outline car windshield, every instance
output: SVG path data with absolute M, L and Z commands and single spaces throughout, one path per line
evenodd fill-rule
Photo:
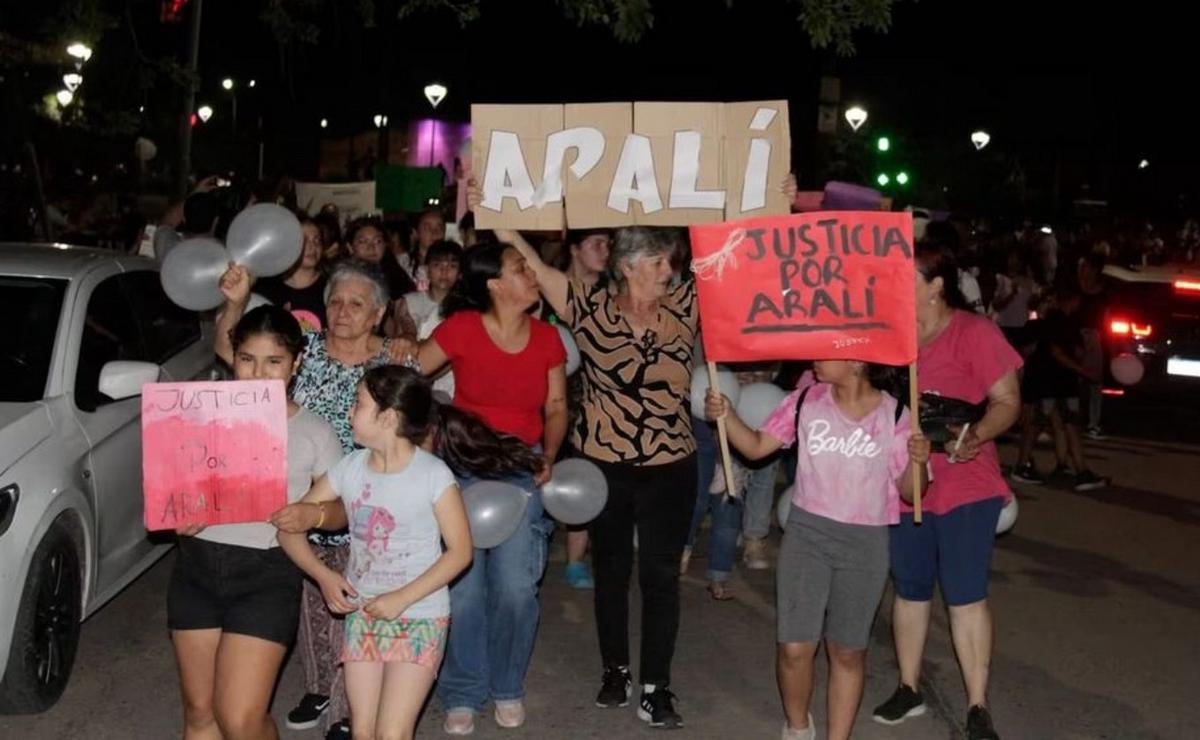
M 4 321 L 0 322 L 0 375 L 4 380 L 0 385 L 0 402 L 28 402 L 42 399 L 45 391 L 63 299 L 67 284 L 66 280 L 31 277 L 0 276 L 0 297 L 7 309 Z

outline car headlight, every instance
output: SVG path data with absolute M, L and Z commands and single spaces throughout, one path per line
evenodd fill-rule
M 16 484 L 10 484 L 0 489 L 0 535 L 3 535 L 7 530 L 15 516 L 15 511 L 19 498 L 19 486 Z

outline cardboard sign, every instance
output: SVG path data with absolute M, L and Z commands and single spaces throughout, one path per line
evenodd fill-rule
M 350 221 L 361 216 L 374 215 L 380 212 L 376 205 L 376 185 L 374 181 L 332 184 L 307 182 L 296 182 L 296 198 L 298 207 L 310 215 L 317 215 L 325 205 L 334 205 L 337 209 L 343 227 Z
M 621 103 L 525 106 L 472 105 L 473 165 L 483 198 L 475 213 L 477 227 L 539 230 L 608 227 L 637 224 L 671 226 L 717 222 L 739 217 L 787 214 L 789 205 L 780 188 L 790 168 L 790 138 L 786 100 L 738 103 Z
M 269 515 L 287 503 L 286 457 L 287 441 L 287 399 L 282 380 L 146 384 L 142 394 L 142 430 L 145 527 L 152 532 L 201 522 L 206 525 L 266 521 Z
M 912 222 L 910 214 L 873 212 L 818 212 L 691 227 L 691 237 L 706 359 L 716 362 L 791 359 L 852 359 L 896 365 L 913 363 L 917 356 Z

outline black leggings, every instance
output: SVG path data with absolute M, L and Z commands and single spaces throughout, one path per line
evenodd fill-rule
M 595 583 L 595 611 L 601 654 L 605 667 L 629 665 L 628 601 L 633 561 L 633 533 L 637 526 L 639 582 L 642 596 L 642 622 L 639 681 L 665 687 L 670 681 L 670 668 L 679 622 L 679 569 L 694 507 L 697 483 L 695 454 L 668 464 L 649 466 L 595 462 L 605 476 L 608 486 L 608 499 L 603 511 L 590 525 Z

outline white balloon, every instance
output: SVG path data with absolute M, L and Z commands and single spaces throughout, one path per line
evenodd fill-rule
M 707 369 L 702 366 L 693 370 L 691 385 L 691 411 L 694 417 L 704 419 L 705 396 L 709 388 L 709 375 Z M 719 390 L 728 398 L 732 406 L 736 409 L 740 396 L 740 390 L 735 373 L 722 370 L 717 373 Z
M 762 382 L 751 384 L 741 388 L 740 397 L 736 406 L 737 415 L 750 429 L 758 429 L 779 405 L 787 395 L 786 391 L 771 383 Z
M 794 489 L 794 484 L 788 486 L 780 496 L 776 509 L 777 519 L 780 529 L 786 529 L 786 525 L 790 514 Z
M 231 259 L 235 262 L 248 268 L 255 277 L 268 277 L 284 273 L 294 265 L 301 256 L 303 244 L 303 232 L 298 218 L 288 209 L 272 203 L 259 203 L 244 209 L 233 219 L 227 234 L 226 241 Z
M 559 335 L 567 355 L 565 371 L 567 375 L 571 375 L 579 369 L 580 365 L 580 354 L 577 346 L 569 329 L 565 326 L 561 324 L 554 324 Z
M 160 269 L 160 279 L 164 290 L 170 299 L 179 306 L 194 311 L 206 311 L 221 305 L 224 299 L 219 287 L 219 279 L 228 267 L 229 256 L 225 248 L 218 240 L 208 237 L 198 237 L 182 241 L 168 252 Z
M 1019 507 L 1017 499 L 1015 495 L 1001 510 L 996 529 L 996 534 L 1002 534 L 1012 529 L 1017 519 Z
M 1111 359 L 1110 370 L 1114 378 L 1124 385 L 1135 385 L 1143 378 L 1145 368 L 1141 360 L 1131 353 L 1123 353 Z
M 607 482 L 603 474 L 595 464 L 581 458 L 570 458 L 554 465 L 551 478 L 542 487 L 542 501 L 546 512 L 560 522 L 570 525 L 581 525 L 592 521 L 603 511 L 608 495 Z

